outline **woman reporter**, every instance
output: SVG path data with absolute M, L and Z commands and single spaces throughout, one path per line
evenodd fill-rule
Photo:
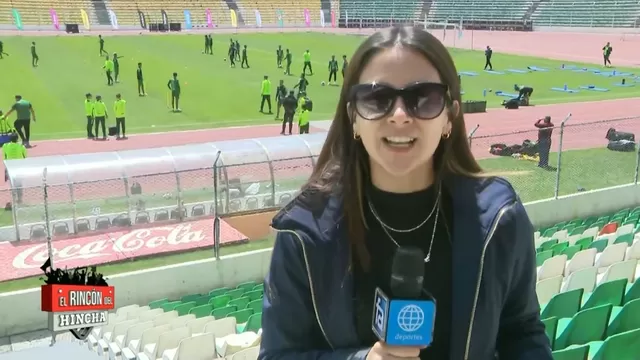
M 278 233 L 266 282 L 263 315 L 263 335 L 259 360 L 284 359 L 443 359 L 486 360 L 495 358 L 514 360 L 551 360 L 550 345 L 539 317 L 539 306 L 535 291 L 536 274 L 533 230 L 524 208 L 510 184 L 504 180 L 483 175 L 469 148 L 460 103 L 460 88 L 454 63 L 445 47 L 429 33 L 411 28 L 390 28 L 372 35 L 358 48 L 349 66 L 334 119 L 313 173 L 299 196 L 275 216 L 271 225 Z M 438 300 L 433 341 L 429 348 L 392 347 L 377 341 L 371 329 L 375 288 L 379 287 L 388 294 L 392 257 L 399 246 L 417 246 L 425 252 L 424 288 Z

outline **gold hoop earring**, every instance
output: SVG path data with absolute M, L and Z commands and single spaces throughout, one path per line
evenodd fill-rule
M 444 133 L 442 136 L 442 138 L 446 140 L 447 139 L 449 139 L 450 135 L 450 133 Z
M 353 139 L 357 141 L 358 139 L 359 141 L 360 137 L 355 131 L 353 134 Z

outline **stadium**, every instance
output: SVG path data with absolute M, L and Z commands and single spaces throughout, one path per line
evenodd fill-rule
M 8 180 L 0 188 L 0 204 L 6 204 L 0 223 L 0 360 L 31 359 L 48 356 L 70 359 L 256 359 L 261 337 L 262 282 L 269 267 L 273 236 L 268 225 L 276 212 L 294 198 L 312 171 L 334 114 L 341 87 L 329 85 L 327 65 L 332 56 L 349 58 L 365 36 L 387 26 L 415 26 L 427 30 L 449 47 L 461 79 L 467 132 L 473 153 L 485 171 L 508 179 L 516 189 L 535 227 L 538 274 L 537 295 L 555 359 L 634 360 L 640 358 L 640 246 L 639 149 L 634 135 L 619 142 L 606 136 L 613 128 L 618 135 L 640 132 L 640 74 L 638 61 L 640 38 L 640 2 L 628 0 L 389 0 L 215 1 L 193 0 L 50 0 L 0 0 L 0 109 L 7 113 L 17 93 L 32 104 L 38 121 L 31 124 L 31 146 L 25 159 L 3 161 Z M 81 342 L 59 334 L 53 347 L 46 313 L 40 312 L 42 265 L 49 258 L 56 268 L 97 267 L 116 290 L 115 307 L 106 326 L 95 328 L 88 340 Z M 307 96 L 313 100 L 309 134 L 281 136 L 281 119 L 260 110 L 260 85 L 264 76 L 293 90 L 303 70 L 303 53 L 309 49 L 315 71 L 308 77 Z M 88 140 L 83 102 L 87 93 L 101 96 L 110 112 L 118 94 L 127 101 L 127 139 Z M 522 150 L 539 138 L 534 122 L 549 115 L 555 125 L 548 167 L 538 167 L 539 155 Z M 227 49 L 230 39 L 247 48 L 248 67 L 231 67 Z M 504 102 L 518 96 L 513 84 L 535 88 L 527 106 L 505 110 Z M 180 111 L 173 111 L 168 83 L 175 72 L 181 84 Z M 103 66 L 117 52 L 120 79 L 108 86 Z M 290 75 L 277 65 L 276 50 L 280 46 L 293 54 Z M 603 46 L 610 42 L 612 67 L 602 66 Z M 141 62 L 144 73 L 144 92 L 137 88 L 136 69 Z M 485 67 L 485 47 L 493 48 L 492 68 Z M 205 51 L 204 36 L 213 37 L 212 53 Z

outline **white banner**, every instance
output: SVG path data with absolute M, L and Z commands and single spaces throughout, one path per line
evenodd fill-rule
M 348 27 L 349 22 L 349 18 L 348 13 L 349 12 L 345 11 L 345 27 Z
M 320 19 L 321 27 L 325 28 L 325 18 L 324 11 L 322 10 L 320 10 Z
M 119 28 L 118 23 L 117 17 L 114 11 L 110 9 L 108 11 L 109 18 L 112 26 L 112 28 L 117 30 Z
M 260 12 L 256 9 L 254 10 L 255 14 L 256 22 L 257 27 L 261 27 L 262 25 L 261 21 L 261 17 Z

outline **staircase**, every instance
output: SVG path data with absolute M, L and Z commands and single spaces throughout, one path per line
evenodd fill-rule
M 245 24 L 244 18 L 242 13 L 235 0 L 225 0 L 225 1 L 227 5 L 230 10 L 234 10 L 237 16 L 238 27 L 244 26 Z
M 110 19 L 108 14 L 107 5 L 105 1 L 106 0 L 92 0 L 91 2 L 93 7 L 94 13 L 99 25 L 111 25 Z
M 423 19 L 428 18 L 428 14 L 429 16 L 431 5 L 432 7 L 433 0 L 424 0 L 423 3 L 422 13 L 421 14 L 420 21 L 425 20 Z
M 531 5 L 527 10 L 524 15 L 523 20 L 528 21 L 526 20 L 531 20 L 532 15 L 533 15 L 542 2 L 545 2 L 549 0 L 534 0 Z

